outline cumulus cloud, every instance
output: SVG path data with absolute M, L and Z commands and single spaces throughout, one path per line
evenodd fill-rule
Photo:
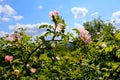
M 23 16 L 13 16 L 13 17 L 16 21 L 20 20 L 24 18 Z
M 114 24 L 112 25 L 117 25 L 115 26 L 119 28 L 120 26 L 120 11 L 117 11 L 112 14 L 112 18 L 110 22 Z
M 1 8 L 0 9 L 1 9 L 1 13 L 3 13 L 9 16 L 12 15 L 16 14 L 15 13 L 15 11 L 10 5 L 6 5 L 2 6 L 1 4 Z
M 14 25 L 9 25 L 8 28 L 12 30 L 15 30 L 22 27 L 22 28 L 29 29 L 37 28 L 37 27 L 41 25 L 39 24 L 23 24 L 17 23 Z
M 74 14 L 74 18 L 80 18 L 85 17 L 88 11 L 86 8 L 74 7 L 70 9 L 72 10 L 70 11 Z
M 12 30 L 15 30 L 22 27 L 22 28 L 26 29 L 26 33 L 31 36 L 35 36 L 40 35 L 46 30 L 44 29 L 40 30 L 39 27 L 40 25 L 44 24 L 53 25 L 48 23 L 43 22 L 42 23 L 32 24 L 23 24 L 17 23 L 14 25 L 9 25 L 8 28 Z
M 11 34 L 10 33 L 2 31 L 0 31 L 0 37 L 6 36 L 7 34 Z
M 0 5 L 0 15 L 1 19 L 0 20 L 7 22 L 9 22 L 12 17 L 14 20 L 19 20 L 23 19 L 23 16 L 18 16 L 17 17 L 16 12 L 10 5 L 6 4 L 7 5 Z
M 10 21 L 10 18 L 5 17 L 1 17 L 3 18 L 0 18 L 1 21 L 8 22 Z
M 120 11 L 116 11 L 118 12 L 114 12 L 112 15 L 113 18 L 118 18 L 119 20 L 120 16 Z

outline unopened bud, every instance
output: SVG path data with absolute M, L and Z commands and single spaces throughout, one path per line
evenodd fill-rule
M 64 57 L 66 58 L 67 61 L 69 58 L 69 56 Z
M 52 43 L 51 45 L 51 49 L 55 49 L 55 43 Z
M 81 62 L 83 58 L 82 57 L 81 55 L 79 58 L 79 59 Z
M 19 74 L 19 70 L 15 69 L 13 73 L 14 75 L 18 75 Z
M 36 71 L 36 68 L 32 68 L 29 70 L 33 73 L 37 72 Z

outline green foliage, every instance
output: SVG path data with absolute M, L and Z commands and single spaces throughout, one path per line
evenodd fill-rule
M 120 31 L 115 29 L 115 27 L 110 23 L 106 23 L 102 20 L 100 18 L 84 23 L 85 29 L 89 31 L 92 36 L 92 40 L 90 43 L 86 43 L 79 38 L 81 37 L 75 36 L 74 35 L 74 34 L 69 32 L 65 32 L 66 25 L 64 20 L 58 15 L 59 16 L 52 17 L 53 25 L 48 24 L 40 25 L 40 29 L 46 28 L 46 33 L 40 36 L 36 36 L 35 40 L 32 40 L 32 37 L 25 34 L 25 30 L 22 28 L 18 29 L 12 36 L 8 36 L 2 37 L 0 39 L 0 80 L 50 80 L 100 80 L 118 80 L 120 76 Z M 77 35 L 81 35 L 79 30 L 74 28 L 73 30 L 75 31 Z M 53 37 L 50 41 L 45 39 L 49 36 Z M 17 35 L 20 34 L 20 37 Z M 10 57 L 11 55 L 13 59 Z M 99 34 L 96 33 L 99 32 Z

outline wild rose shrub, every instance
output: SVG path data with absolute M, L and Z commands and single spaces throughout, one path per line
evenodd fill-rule
M 106 23 L 101 20 L 100 19 L 89 22 L 84 23 L 84 28 L 73 29 L 76 33 L 79 36 L 74 36 L 74 34 L 69 32 L 65 32 L 66 25 L 64 21 L 59 15 L 60 14 L 56 11 L 52 11 L 51 13 L 50 11 L 50 17 L 54 24 L 55 25 L 51 25 L 43 24 L 45 25 L 40 25 L 40 29 L 44 28 L 46 29 L 46 33 L 40 36 L 36 36 L 35 40 L 33 41 L 31 36 L 29 36 L 25 34 L 25 30 L 22 28 L 18 29 L 16 32 L 11 35 L 7 35 L 6 37 L 1 37 L 0 40 L 0 79 L 3 80 L 12 80 L 16 79 L 21 80 L 49 80 L 47 79 L 54 80 L 78 80 L 76 79 L 83 80 L 107 80 L 109 79 L 114 80 L 118 80 L 120 77 L 120 31 L 116 29 L 115 28 L 112 24 L 108 23 Z M 45 39 L 49 36 L 53 36 L 51 40 L 49 40 Z

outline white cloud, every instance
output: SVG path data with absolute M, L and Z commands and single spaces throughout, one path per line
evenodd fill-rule
M 112 15 L 113 18 L 120 18 L 120 11 L 116 11 L 118 12 L 114 12 Z
M 42 9 L 44 7 L 41 5 L 37 7 L 40 9 Z
M 39 26 L 39 24 L 23 24 L 17 23 L 14 25 L 9 25 L 8 28 L 12 30 L 15 30 L 22 27 L 23 28 L 27 29 L 31 29 L 35 28 Z
M 15 13 L 15 10 L 9 5 L 4 5 L 2 8 L 2 12 L 9 16 L 12 15 L 16 14 Z
M 3 11 L 3 8 L 1 4 L 0 7 L 0 15 Z
M 15 14 L 15 10 L 9 5 L 5 4 L 7 5 L 0 5 L 0 14 L 3 14 L 9 16 Z
M 81 18 L 86 16 L 86 14 L 88 11 L 86 8 L 74 7 L 70 9 L 72 10 L 70 11 L 74 14 L 74 18 Z
M 95 12 L 90 15 L 92 16 L 96 16 L 100 13 L 97 12 Z
M 23 19 L 23 16 L 20 16 L 16 15 L 16 11 L 9 5 L 8 4 L 4 5 L 0 5 L 0 18 L 1 16 L 0 20 L 1 20 L 5 22 L 9 22 L 12 17 L 14 20 L 19 20 Z
M 1 21 L 8 22 L 10 21 L 10 18 L 5 17 L 1 17 L 3 18 L 0 18 Z
M 15 29 L 21 28 L 21 27 L 26 29 L 26 33 L 29 35 L 34 36 L 40 35 L 46 30 L 44 29 L 40 30 L 39 27 L 40 25 L 44 24 L 53 25 L 48 23 L 42 22 L 42 23 L 32 24 L 23 24 L 17 23 L 14 25 L 9 25 L 8 28 L 12 30 L 17 30 Z
M 10 33 L 2 31 L 0 31 L 0 37 L 2 37 L 8 34 L 10 34 Z
M 118 12 L 114 12 L 112 15 L 112 17 L 111 21 L 114 22 L 116 23 L 114 24 L 120 25 L 120 11 L 116 11 Z
M 24 18 L 23 16 L 14 16 L 12 17 L 16 20 L 20 20 Z
M 74 25 L 78 28 L 83 27 L 83 26 L 77 23 L 74 23 Z

